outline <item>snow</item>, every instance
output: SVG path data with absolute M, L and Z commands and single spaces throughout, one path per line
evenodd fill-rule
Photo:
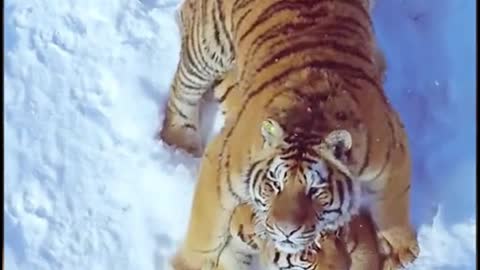
M 41 0 L 7 0 L 5 4 L 5 70 L 4 74 L 5 172 L 4 223 L 6 270 L 77 269 L 139 269 L 143 270 L 164 269 L 165 260 L 171 255 L 186 229 L 198 161 L 183 152 L 153 141 L 153 135 L 163 118 L 162 111 L 179 55 L 179 33 L 173 16 L 179 0 L 114 0 L 53 1 Z M 378 0 L 374 20 L 379 42 L 388 60 L 386 88 L 393 105 L 399 110 L 408 131 L 414 160 L 414 177 L 412 189 L 412 210 L 422 249 L 421 257 L 411 269 L 474 269 L 476 252 L 475 175 L 475 0 Z M 221 119 L 217 118 L 215 130 L 221 125 Z

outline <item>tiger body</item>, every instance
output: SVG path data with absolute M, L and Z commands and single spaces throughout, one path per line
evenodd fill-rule
M 409 209 L 410 159 L 406 135 L 398 116 L 386 99 L 382 88 L 383 62 L 375 41 L 370 14 L 371 2 L 363 0 L 186 0 L 181 7 L 179 18 L 182 36 L 181 57 L 172 85 L 160 137 L 167 143 L 181 147 L 198 156 L 202 151 L 199 124 L 199 106 L 204 95 L 216 85 L 214 93 L 225 115 L 225 124 L 219 134 L 206 146 L 195 191 L 187 234 L 173 261 L 174 269 L 199 269 L 208 261 L 216 258 L 230 244 L 229 222 L 236 207 L 245 202 L 251 206 L 258 220 L 257 234 L 271 240 L 281 252 L 297 253 L 312 243 L 321 231 L 333 231 L 346 224 L 362 208 L 368 212 L 376 229 L 381 251 L 387 257 L 383 269 L 391 269 L 413 261 L 419 252 L 414 230 L 410 224 Z

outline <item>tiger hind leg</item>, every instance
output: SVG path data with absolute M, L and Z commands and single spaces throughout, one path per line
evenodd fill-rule
M 199 124 L 200 104 L 205 93 L 210 90 L 215 77 L 214 75 L 204 70 L 201 62 L 196 62 L 188 57 L 186 42 L 190 39 L 186 37 L 183 42 L 182 54 L 170 89 L 169 98 L 166 106 L 165 115 L 162 128 L 157 137 L 168 144 L 181 148 L 196 156 L 200 156 L 203 149 Z

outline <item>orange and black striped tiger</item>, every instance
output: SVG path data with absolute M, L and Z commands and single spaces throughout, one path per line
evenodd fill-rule
M 361 208 L 370 214 L 376 229 L 381 251 L 387 257 L 383 269 L 395 269 L 413 261 L 420 254 L 416 234 L 410 223 L 409 202 L 411 172 L 410 157 L 405 131 L 398 116 L 386 99 L 382 86 L 383 66 L 381 54 L 377 48 L 370 15 L 372 4 L 367 0 L 185 0 L 179 14 L 182 37 L 181 57 L 172 85 L 160 136 L 167 143 L 181 147 L 198 156 L 203 150 L 199 130 L 199 107 L 203 96 L 215 86 L 214 94 L 220 103 L 225 115 L 225 124 L 220 132 L 207 146 L 202 158 L 199 178 L 195 191 L 187 234 L 173 261 L 174 269 L 200 269 L 205 262 L 216 257 L 231 239 L 228 227 L 233 211 L 239 204 L 249 203 L 259 221 L 259 234 L 264 233 L 281 252 L 295 253 L 310 245 L 320 232 L 335 230 L 347 223 Z

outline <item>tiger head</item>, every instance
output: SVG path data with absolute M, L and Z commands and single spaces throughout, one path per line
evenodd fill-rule
M 319 232 L 335 230 L 349 220 L 351 216 L 357 211 L 357 197 L 360 190 L 342 159 L 352 146 L 352 139 L 350 133 L 345 130 L 334 130 L 322 138 L 305 133 L 300 132 L 292 134 L 287 134 L 277 121 L 269 119 L 262 123 L 261 131 L 264 141 L 264 145 L 259 159 L 253 161 L 247 171 L 248 189 L 252 207 L 255 213 L 256 230 L 259 235 L 273 242 L 279 251 L 287 253 L 297 253 L 313 243 Z

